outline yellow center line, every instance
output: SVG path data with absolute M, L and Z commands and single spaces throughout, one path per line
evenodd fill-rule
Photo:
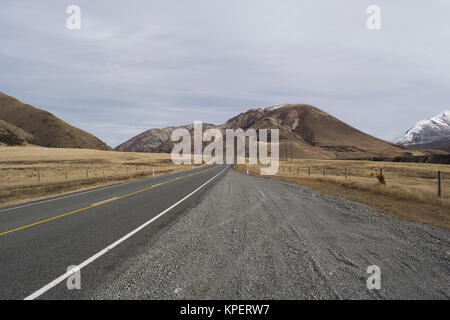
M 163 182 L 157 184 L 125 195 L 118 197 L 96 204 L 70 212 L 63 214 L 50 218 L 17 228 L 7 231 L 0 233 L 0 237 L 1 236 L 17 231 L 32 227 L 40 224 L 54 220 L 76 213 L 83 211 L 118 200 L 135 195 L 149 190 L 175 181 L 189 177 L 195 175 L 196 175 L 210 170 L 214 168 L 209 168 L 211 169 L 202 170 L 199 172 L 192 173 L 185 176 L 179 177 Z

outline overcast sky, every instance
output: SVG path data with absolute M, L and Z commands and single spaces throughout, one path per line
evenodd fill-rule
M 252 107 L 260 107 L 280 103 L 306 103 L 314 105 L 363 131 L 385 139 L 391 139 L 421 120 L 450 108 L 450 1 L 334 0 L 272 0 L 166 0 L 160 1 L 64 0 L 42 1 L 0 0 L 0 91 L 40 108 L 46 109 L 66 121 L 95 135 L 113 147 L 148 128 L 187 124 L 197 119 L 218 124 Z M 66 9 L 71 3 L 81 7 L 81 30 L 67 30 L 66 25 Z M 373 3 L 381 8 L 381 30 L 368 30 L 366 9 Z

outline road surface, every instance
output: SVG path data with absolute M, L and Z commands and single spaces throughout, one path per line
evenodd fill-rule
M 321 195 L 317 192 L 281 181 L 245 175 L 220 165 L 126 184 L 0 212 L 0 298 L 75 299 L 353 299 L 369 299 L 450 298 L 450 230 L 394 219 L 364 205 L 338 198 Z M 81 265 L 81 290 L 68 290 L 65 277 L 68 265 Z M 381 290 L 367 290 L 367 268 L 375 264 L 381 269 Z M 4 232 L 39 222 L 45 222 L 8 233 Z M 153 221 L 161 213 L 165 214 Z
M 364 205 L 338 198 L 326 196 L 314 191 L 284 182 L 271 179 L 245 175 L 229 169 L 224 176 L 206 193 L 200 202 L 182 217 L 140 255 L 128 261 L 124 273 L 119 274 L 110 282 L 102 284 L 91 298 L 102 299 L 417 299 L 450 299 L 450 230 L 398 220 L 384 215 Z M 379 266 L 381 273 L 381 290 L 367 290 L 367 268 L 370 264 Z
M 0 210 L 0 299 L 18 299 L 31 298 L 54 299 L 84 298 L 103 281 L 107 278 L 112 269 L 120 268 L 121 263 L 139 252 L 141 246 L 147 245 L 175 219 L 195 203 L 204 191 L 218 179 L 227 166 L 214 166 L 194 169 L 194 170 L 126 183 L 32 204 Z M 83 291 L 67 291 L 66 279 L 56 280 L 67 273 L 68 266 L 87 264 L 81 270 Z M 129 234 L 145 224 L 150 223 L 135 234 Z M 156 220 L 149 223 L 154 218 L 161 213 L 165 213 Z M 108 250 L 113 243 L 115 248 Z M 164 212 L 175 204 L 174 208 Z

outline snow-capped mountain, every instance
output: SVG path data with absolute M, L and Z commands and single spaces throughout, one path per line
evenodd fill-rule
M 406 133 L 395 140 L 396 143 L 407 145 L 426 143 L 432 142 L 443 139 L 450 136 L 450 110 L 448 110 L 430 119 L 426 120 L 419 121 L 413 128 L 409 129 Z

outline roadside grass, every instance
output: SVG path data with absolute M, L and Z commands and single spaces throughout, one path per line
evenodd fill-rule
M 450 166 L 429 164 L 377 162 L 365 161 L 325 160 L 295 160 L 280 163 L 280 170 L 277 175 L 264 177 L 278 179 L 304 186 L 326 194 L 345 198 L 379 208 L 386 212 L 406 220 L 415 221 L 434 225 L 450 229 Z M 261 166 L 241 165 L 234 165 L 236 170 L 246 173 L 247 167 L 251 175 L 259 175 Z M 441 171 L 444 177 L 442 198 L 437 196 L 437 171 Z M 383 168 L 383 176 L 380 178 L 380 168 Z M 347 168 L 348 175 L 345 179 L 345 168 Z M 308 168 L 312 174 L 308 177 Z M 324 176 L 324 168 L 326 168 L 326 176 Z
M 170 154 L 132 153 L 79 149 L 64 149 L 33 147 L 0 147 L 0 207 L 8 206 L 86 190 L 149 177 L 161 175 L 191 169 L 192 166 L 185 165 L 175 166 L 170 159 Z

